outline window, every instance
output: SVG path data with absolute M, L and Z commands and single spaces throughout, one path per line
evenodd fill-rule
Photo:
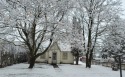
M 44 54 L 40 56 L 41 59 L 45 59 L 45 54 Z
M 62 59 L 66 60 L 68 57 L 68 53 L 64 52 L 63 51 Z

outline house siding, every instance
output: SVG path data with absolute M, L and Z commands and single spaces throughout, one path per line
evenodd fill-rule
M 74 59 L 72 58 L 74 58 L 72 54 L 70 54 L 72 53 L 68 51 L 64 51 L 62 52 L 61 53 L 61 63 L 69 63 L 73 64 L 74 63 Z M 67 53 L 67 59 L 63 59 L 63 53 Z
M 45 58 L 38 57 L 36 60 L 36 62 L 47 62 L 48 60 L 48 52 L 45 53 Z

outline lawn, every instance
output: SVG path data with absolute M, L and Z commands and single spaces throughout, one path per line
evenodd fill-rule
M 119 72 L 120 71 L 112 71 L 112 69 L 107 67 L 104 67 L 100 65 L 92 65 L 92 68 L 88 69 L 90 68 L 85 68 L 85 64 L 80 62 L 80 64 L 78 65 L 63 64 L 59 64 L 58 67 L 60 68 L 53 68 L 53 66 L 49 64 L 46 64 L 38 63 L 34 65 L 36 66 L 32 69 L 28 69 L 28 64 L 26 63 L 16 64 L 12 66 L 9 66 L 4 68 L 0 68 L 0 77 L 120 77 Z M 123 69 L 122 74 L 123 72 L 123 77 L 125 77 L 125 72 Z

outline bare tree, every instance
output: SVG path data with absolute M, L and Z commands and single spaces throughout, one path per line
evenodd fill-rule
M 48 49 L 52 43 L 54 35 L 58 26 L 59 26 L 67 10 L 68 9 L 64 6 L 66 2 L 66 0 L 61 1 L 51 0 L 18 0 L 12 1 L 14 0 L 6 0 L 6 6 L 4 6 L 5 11 L 8 12 L 9 17 L 8 22 L 4 22 L 7 24 L 11 25 L 14 31 L 11 35 L 13 35 L 16 39 L 17 40 L 22 41 L 22 43 L 24 43 L 29 52 L 29 68 L 33 68 L 33 67 L 35 63 L 36 58 L 45 53 Z M 46 44 L 48 45 L 43 52 L 38 53 L 39 49 L 43 47 L 44 47 L 44 43 L 48 43 Z
M 79 4 L 79 7 L 81 8 L 77 8 L 77 11 L 80 11 L 77 15 L 79 14 L 78 18 L 79 16 L 81 19 L 81 21 L 83 25 L 83 35 L 84 39 L 83 40 L 88 42 L 83 42 L 86 44 L 84 44 L 86 52 L 86 67 L 92 68 L 91 67 L 91 61 L 93 57 L 93 51 L 97 42 L 98 38 L 102 35 L 103 35 L 103 32 L 105 32 L 107 28 L 107 25 L 108 27 L 110 22 L 111 24 L 111 22 L 114 18 L 115 17 L 119 14 L 120 11 L 119 6 L 120 5 L 119 1 L 107 0 L 78 0 Z

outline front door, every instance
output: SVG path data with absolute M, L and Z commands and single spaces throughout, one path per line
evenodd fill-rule
M 52 57 L 52 64 L 56 64 L 57 62 L 57 53 L 55 52 L 53 52 Z

